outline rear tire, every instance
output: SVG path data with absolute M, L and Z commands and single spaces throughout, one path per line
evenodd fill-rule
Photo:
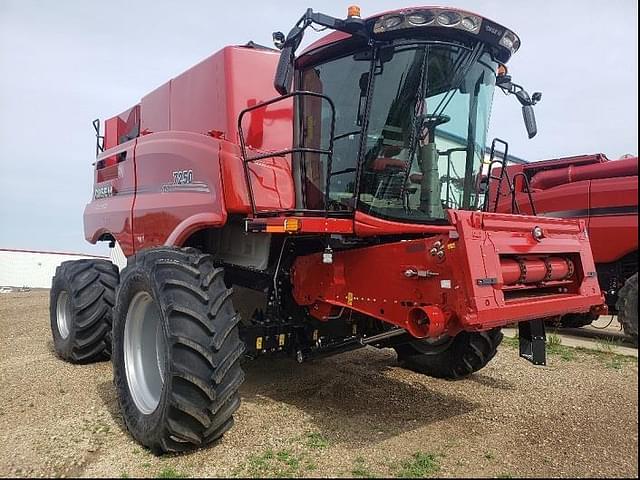
M 458 379 L 465 377 L 485 367 L 496 354 L 498 345 L 502 342 L 503 335 L 499 328 L 484 332 L 462 332 L 445 343 L 432 345 L 424 341 L 415 341 L 395 347 L 401 365 L 413 371 L 437 378 Z
M 561 318 L 560 323 L 561 327 L 566 328 L 579 328 L 590 325 L 593 321 L 597 320 L 598 316 L 591 313 L 583 313 L 581 314 L 569 314 L 565 315 Z
M 629 277 L 618 293 L 618 299 L 616 304 L 616 308 L 618 313 L 618 322 L 622 325 L 624 332 L 636 342 L 638 339 L 638 273 L 636 272 L 633 276 Z
M 245 348 L 238 335 L 238 318 L 231 302 L 232 289 L 227 289 L 223 280 L 224 271 L 214 266 L 212 258 L 195 250 L 162 247 L 144 251 L 136 255 L 123 271 L 114 319 L 114 343 L 113 366 L 118 399 L 126 425 L 133 437 L 156 454 L 184 451 L 203 446 L 220 438 L 233 424 L 233 415 L 240 403 L 238 389 L 244 378 L 239 362 Z
M 50 319 L 54 348 L 58 356 L 67 361 L 74 363 L 87 363 L 110 358 L 111 344 L 112 309 L 115 302 L 115 292 L 118 282 L 119 276 L 117 267 L 108 260 L 84 259 L 64 262 L 57 268 L 52 281 L 52 287 L 50 291 Z

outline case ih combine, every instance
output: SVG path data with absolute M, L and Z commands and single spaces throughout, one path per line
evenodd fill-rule
M 500 189 L 501 195 L 497 203 L 497 211 L 511 211 L 514 197 L 520 212 L 560 218 L 581 218 L 587 225 L 598 277 L 610 313 L 617 314 L 626 334 L 636 341 L 638 334 L 638 157 L 629 157 L 611 161 L 602 154 L 594 154 L 548 160 L 522 165 L 511 165 L 506 168 Z M 589 324 L 598 317 L 591 313 L 564 315 L 561 320 L 562 325 L 569 327 L 579 327 Z M 498 179 L 492 186 L 490 194 L 491 201 L 495 205 Z M 492 172 L 495 177 L 500 177 L 500 166 Z M 532 203 L 529 202 L 527 187 L 530 191 Z M 515 196 L 511 195 L 510 188 L 515 189 Z M 533 203 L 535 211 L 530 210 Z
M 479 15 L 454 9 L 421 7 L 388 12 L 363 20 L 353 7 L 345 20 L 307 11 L 287 36 L 275 32 L 276 50 L 255 45 L 229 46 L 143 97 L 138 105 L 106 121 L 103 137 L 96 122 L 98 141 L 94 197 L 84 210 L 86 240 L 119 243 L 129 262 L 121 272 L 107 261 L 64 262 L 56 273 L 51 292 L 51 322 L 57 354 L 72 362 L 87 362 L 111 355 L 117 392 L 126 425 L 135 438 L 155 452 L 182 451 L 214 441 L 230 428 L 239 402 L 238 389 L 243 380 L 240 358 L 287 353 L 302 361 L 369 345 L 395 348 L 403 365 L 430 376 L 458 378 L 479 370 L 491 360 L 502 337 L 500 326 L 520 321 L 521 355 L 538 364 L 544 363 L 543 317 L 599 311 L 603 305 L 584 221 L 481 212 L 476 184 L 483 156 L 489 114 L 495 84 L 520 100 L 530 137 L 536 133 L 532 109 L 540 94 L 531 97 L 505 74 L 504 65 L 521 44 L 515 33 Z M 295 58 L 304 30 L 313 24 L 335 30 Z

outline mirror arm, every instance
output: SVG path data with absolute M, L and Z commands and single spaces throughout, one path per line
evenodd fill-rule
M 507 94 L 514 94 L 522 106 L 532 106 L 536 104 L 541 98 L 541 92 L 535 92 L 531 98 L 523 87 L 519 85 L 514 83 L 510 79 L 503 83 L 502 83 L 496 85 L 503 90 Z
M 368 40 L 369 38 L 364 21 L 358 17 L 349 17 L 344 20 L 335 18 L 321 13 L 315 12 L 310 7 L 292 29 L 283 42 L 281 32 L 274 32 L 273 37 L 276 42 L 276 46 L 282 51 L 279 61 L 274 82 L 275 89 L 282 95 L 289 93 L 290 82 L 293 74 L 293 63 L 295 59 L 295 52 L 302 41 L 306 28 L 313 24 L 332 29 L 363 37 Z
M 503 78 L 497 77 L 501 79 L 496 81 L 496 86 L 500 87 L 507 95 L 514 94 L 522 107 L 522 112 L 525 125 L 529 138 L 533 138 L 537 133 L 537 128 L 533 106 L 537 104 L 541 99 L 542 94 L 539 92 L 535 92 L 531 97 L 523 87 L 511 81 L 511 77 L 506 75 Z
M 294 46 L 294 50 L 298 47 L 301 42 L 306 28 L 312 24 L 314 24 L 331 29 L 365 37 L 366 39 L 370 38 L 366 32 L 364 21 L 357 17 L 350 17 L 345 20 L 336 18 L 319 12 L 315 12 L 309 7 L 287 36 L 284 45 L 287 46 Z

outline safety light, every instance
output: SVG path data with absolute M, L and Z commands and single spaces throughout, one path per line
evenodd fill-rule
M 431 12 L 425 12 L 423 13 L 418 13 L 407 16 L 408 22 L 414 25 L 424 25 L 432 23 L 435 17 Z
M 296 232 L 300 230 L 301 228 L 301 222 L 299 219 L 295 218 L 288 218 L 284 220 L 284 228 L 285 232 Z
M 391 29 L 401 24 L 402 22 L 402 18 L 398 16 L 393 16 L 385 19 L 383 23 L 384 23 L 384 27 L 388 28 L 386 29 Z
M 347 16 L 350 17 L 356 17 L 360 18 L 361 14 L 361 11 L 359 6 L 355 5 L 352 5 L 348 7 L 348 12 Z
M 480 24 L 480 19 L 477 17 L 470 16 L 466 16 L 461 20 L 461 25 L 466 29 L 473 32 L 477 32 L 479 30 Z
M 509 50 L 513 53 L 517 51 L 520 45 L 520 41 L 516 35 L 512 31 L 506 30 L 501 39 L 500 42 L 501 45 Z
M 449 12 L 444 12 L 438 15 L 437 20 L 438 24 L 447 27 L 451 27 L 457 25 L 461 20 L 461 16 L 457 12 L 447 11 Z

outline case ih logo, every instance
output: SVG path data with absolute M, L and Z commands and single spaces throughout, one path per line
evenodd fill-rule
M 107 185 L 100 186 L 95 188 L 94 195 L 94 199 L 98 199 L 110 197 L 113 195 L 113 188 L 111 184 L 107 184 Z
M 497 28 L 491 25 L 487 24 L 484 25 L 486 31 L 497 37 L 501 36 L 503 34 L 503 30 L 499 28 Z

